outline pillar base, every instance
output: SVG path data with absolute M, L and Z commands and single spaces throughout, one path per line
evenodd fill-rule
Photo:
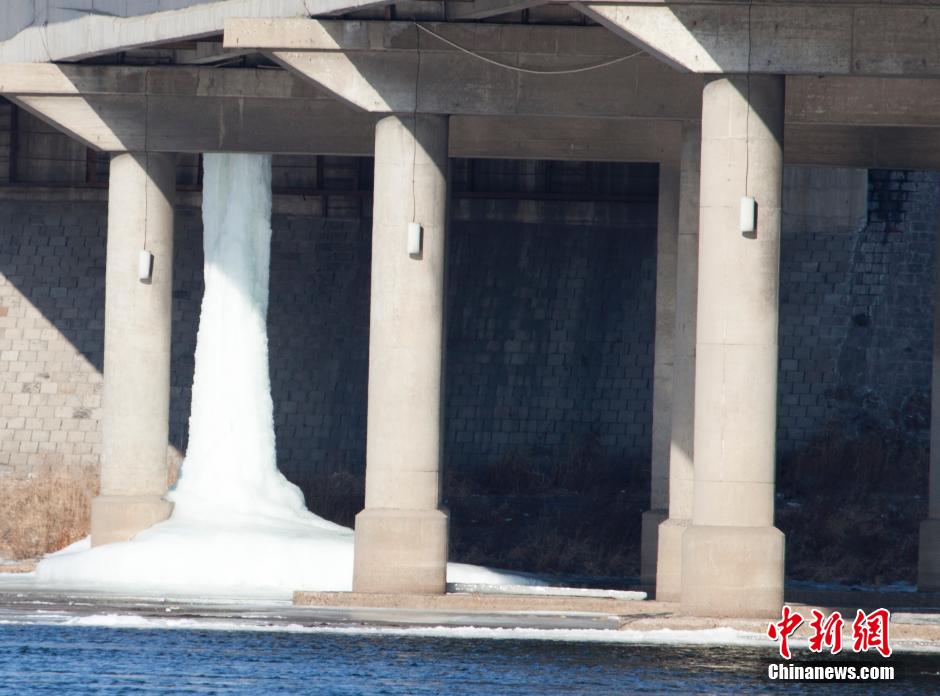
M 664 521 L 659 527 L 658 540 L 658 553 L 655 595 L 656 601 L 679 602 L 681 598 L 682 556 L 682 540 L 685 532 L 691 524 L 690 519 L 671 518 Z
M 920 524 L 919 546 L 918 591 L 940 591 L 940 519 L 928 519 Z
M 642 513 L 641 524 L 641 547 L 640 570 L 640 582 L 645 585 L 654 585 L 657 581 L 657 568 L 658 538 L 660 525 L 668 518 L 668 511 L 661 509 L 652 509 Z
M 741 527 L 690 525 L 682 536 L 682 550 L 681 609 L 683 613 L 698 616 L 756 618 L 771 618 L 779 615 L 783 601 L 785 537 L 776 527 Z
M 353 591 L 363 593 L 419 594 L 444 594 L 446 589 L 446 570 L 448 551 L 448 517 L 441 510 L 404 510 L 375 508 L 363 510 L 356 516 Z
M 157 496 L 98 496 L 91 503 L 91 545 L 96 546 L 117 542 L 128 541 L 141 531 L 169 518 L 174 504 Z

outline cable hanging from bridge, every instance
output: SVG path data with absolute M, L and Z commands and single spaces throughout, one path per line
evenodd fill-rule
M 504 63 L 486 57 L 468 49 L 444 37 L 419 23 L 415 22 L 416 27 L 454 48 L 475 58 L 498 67 L 522 73 L 538 75 L 566 75 L 586 72 L 614 65 L 643 54 L 643 50 L 631 54 L 593 65 L 569 69 L 547 70 L 541 70 L 525 68 Z

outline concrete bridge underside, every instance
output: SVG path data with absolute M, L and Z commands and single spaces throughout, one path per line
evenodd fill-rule
M 242 14 L 192 4 L 194 36 L 224 29 L 224 49 L 239 55 L 260 53 L 283 69 L 9 62 L 13 60 L 70 59 L 117 50 L 102 43 L 69 49 L 66 37 L 43 57 L 31 54 L 35 23 L 0 45 L 0 93 L 91 147 L 112 153 L 107 270 L 102 491 L 93 508 L 93 543 L 126 539 L 169 514 L 165 494 L 172 278 L 173 153 L 226 151 L 375 155 L 375 178 L 366 507 L 356 520 L 355 589 L 372 592 L 443 592 L 448 518 L 439 506 L 443 259 L 447 222 L 448 156 L 636 161 L 660 163 L 651 510 L 643 517 L 643 576 L 656 584 L 658 598 L 681 602 L 685 612 L 707 615 L 775 615 L 783 601 L 784 537 L 773 525 L 781 188 L 784 163 L 940 170 L 940 68 L 919 24 L 939 11 L 895 2 L 881 3 L 883 32 L 898 40 L 876 40 L 866 3 L 623 3 L 573 5 L 603 27 L 311 19 L 305 15 L 354 9 L 303 3 L 239 3 Z M 940 590 L 940 408 L 933 411 L 929 517 L 921 529 L 920 588 Z M 477 1 L 444 4 L 447 18 L 486 17 L 537 3 Z M 156 257 L 150 285 L 137 282 L 135 233 L 144 226 Z M 407 224 L 416 215 L 425 228 L 423 253 L 408 255 Z M 154 14 L 151 42 L 172 40 L 165 9 Z M 396 404 L 413 399 L 415 385 L 421 385 L 408 429 L 397 421 Z M 139 17 L 114 26 L 145 36 Z M 742 199 L 756 200 L 753 216 L 742 225 Z M 940 400 L 940 360 L 935 359 L 933 394 Z M 152 370 L 129 369 L 145 353 Z

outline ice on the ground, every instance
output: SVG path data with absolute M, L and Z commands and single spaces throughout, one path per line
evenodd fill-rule
M 91 540 L 90 536 L 87 536 L 59 550 L 49 553 L 44 557 L 47 558 L 70 554 L 81 551 L 85 551 L 91 548 Z
M 913 593 L 919 591 L 915 584 L 905 581 L 899 581 L 877 585 L 870 585 L 859 583 L 823 582 L 800 580 L 787 580 L 787 588 L 807 590 L 817 590 L 847 592 L 855 591 L 892 593 L 897 592 L 906 592 Z
M 295 590 L 346 591 L 352 588 L 353 531 L 308 512 L 301 490 L 287 480 L 277 468 L 266 327 L 271 230 L 271 156 L 239 154 L 207 154 L 204 158 L 203 218 L 205 285 L 196 348 L 188 447 L 179 482 L 169 495 L 175 506 L 170 519 L 137 535 L 132 541 L 91 548 L 76 545 L 41 561 L 35 575 L 40 585 L 71 589 L 144 594 L 206 595 L 283 597 Z M 535 584 L 533 579 L 474 566 L 449 563 L 447 575 L 450 582 L 497 584 Z
M 413 627 L 277 624 L 243 620 L 212 620 L 201 618 L 162 618 L 117 614 L 96 614 L 83 616 L 47 615 L 36 614 L 6 623 L 52 624 L 65 626 L 183 630 L 245 631 L 267 633 L 312 634 L 335 634 L 357 636 L 392 636 L 479 640 L 531 640 L 557 642 L 676 646 L 737 646 L 764 650 L 775 656 L 777 649 L 763 634 L 722 626 L 706 629 L 677 629 L 661 628 L 645 630 L 626 629 L 530 628 L 508 628 L 469 626 L 417 626 Z M 891 642 L 896 653 L 940 653 L 940 647 L 935 642 L 923 640 L 895 640 Z M 790 639 L 790 647 L 796 650 L 808 651 L 808 639 Z
M 581 628 L 512 628 L 477 626 L 413 626 L 409 627 L 371 626 L 307 625 L 248 619 L 213 619 L 201 617 L 156 617 L 119 613 L 105 613 L 76 616 L 63 613 L 50 612 L 18 616 L 12 623 L 93 627 L 189 630 L 242 631 L 285 633 L 324 633 L 362 635 L 390 635 L 434 637 L 466 639 L 515 640 L 541 640 L 570 642 L 635 643 L 670 645 L 736 645 L 757 646 L 773 650 L 777 648 L 768 642 L 765 635 L 727 627 L 682 630 L 662 628 L 648 630 Z M 807 640 L 791 639 L 790 644 L 794 647 L 805 647 Z
M 357 626 L 341 626 L 261 623 L 241 620 L 210 620 L 195 618 L 161 618 L 122 614 L 95 614 L 54 621 L 63 625 L 163 629 L 274 632 L 297 633 L 327 633 L 361 635 L 388 635 L 436 637 L 462 639 L 515 640 L 538 640 L 576 642 L 719 646 L 734 645 L 757 647 L 775 650 L 775 646 L 769 644 L 765 635 L 727 627 L 681 630 L 664 628 L 647 630 L 578 628 L 511 628 L 476 626 L 419 626 L 413 627 Z M 791 638 L 790 643 L 795 648 L 806 647 L 808 641 Z
M 634 629 L 568 628 L 512 628 L 477 626 L 419 626 L 307 625 L 269 621 L 262 618 L 216 619 L 205 617 L 158 617 L 119 613 L 101 613 L 81 615 L 53 610 L 37 610 L 32 612 L 0 615 L 0 625 L 43 625 L 161 630 L 197 630 L 300 634 L 335 634 L 355 636 L 393 636 L 480 640 L 529 640 L 582 643 L 695 646 L 740 646 L 764 650 L 775 655 L 778 647 L 768 641 L 765 633 L 746 631 L 726 626 L 703 629 L 654 628 L 643 630 Z M 892 639 L 894 652 L 940 654 L 940 645 L 928 639 Z M 804 638 L 790 638 L 790 648 L 808 651 L 808 640 Z
M 521 587 L 517 584 L 492 584 L 450 583 L 447 591 L 456 592 L 482 594 L 519 595 L 539 595 L 544 596 L 602 598 L 637 601 L 647 599 L 647 593 L 640 591 L 632 591 L 554 586 L 547 586 L 534 584 Z

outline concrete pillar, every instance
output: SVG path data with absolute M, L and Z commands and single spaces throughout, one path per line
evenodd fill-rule
M 448 191 L 448 117 L 420 114 L 416 116 L 387 116 L 376 125 L 367 436 L 366 507 L 355 520 L 354 592 L 439 593 L 445 592 L 447 551 L 447 516 L 439 509 L 440 495 L 444 281 Z M 411 255 L 407 247 L 410 222 L 422 224 L 422 251 Z
M 698 299 L 696 337 L 693 524 L 683 534 L 681 610 L 696 615 L 758 617 L 778 615 L 783 599 L 784 535 L 773 526 L 778 355 L 777 345 L 784 102 L 784 77 L 757 75 L 716 78 L 703 88 Z M 740 225 L 741 198 L 750 195 L 757 201 L 756 232 L 742 233 Z
M 109 180 L 104 356 L 103 425 L 100 496 L 92 502 L 91 536 L 93 545 L 124 541 L 169 516 L 172 506 L 166 500 L 170 370 L 172 279 L 175 179 L 175 157 L 170 154 L 144 153 L 121 153 L 112 157 Z M 154 255 L 151 281 L 141 282 L 138 272 L 139 254 L 145 248 Z
M 929 478 L 928 519 L 922 522 L 920 527 L 919 548 L 918 589 L 922 591 L 940 591 L 940 244 L 937 244 L 935 255 L 935 270 L 932 381 L 932 395 Z
M 656 292 L 653 385 L 653 408 L 651 458 L 651 496 L 650 509 L 642 514 L 641 537 L 641 583 L 652 585 L 656 582 L 658 535 L 659 526 L 668 516 L 669 484 L 669 458 L 672 412 L 673 347 L 675 326 L 676 253 L 679 199 L 679 172 L 677 164 L 661 162 L 659 168 Z
M 659 526 L 656 585 L 656 598 L 661 601 L 679 602 L 681 593 L 682 535 L 691 522 L 693 499 L 693 459 L 695 355 L 698 267 L 699 199 L 701 140 L 701 126 L 696 123 L 684 126 L 680 165 L 678 236 L 676 258 L 674 363 L 672 383 L 672 412 L 669 457 L 669 517 Z

